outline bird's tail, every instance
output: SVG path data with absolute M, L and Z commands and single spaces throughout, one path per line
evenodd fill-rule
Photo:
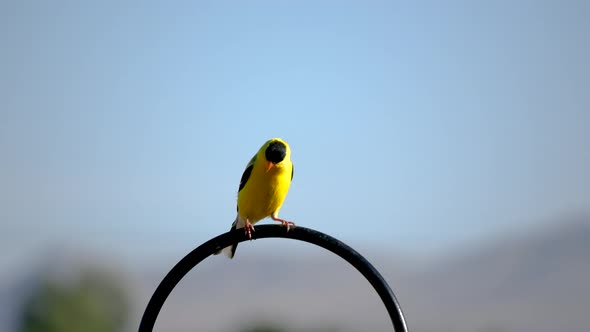
M 232 244 L 232 245 L 219 250 L 215 253 L 216 255 L 221 253 L 222 251 L 228 258 L 232 259 L 234 256 L 238 245 L 239 244 L 236 243 Z M 238 228 L 242 228 L 246 225 L 245 224 L 244 220 L 238 214 L 236 218 L 232 224 L 230 231 L 232 231 Z

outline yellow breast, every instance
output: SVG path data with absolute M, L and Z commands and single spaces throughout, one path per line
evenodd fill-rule
M 291 160 L 286 160 L 277 164 L 267 172 L 262 164 L 256 165 L 253 169 L 249 179 L 238 195 L 238 210 L 241 217 L 249 220 L 252 224 L 279 211 L 287 195 L 291 183 L 292 165 Z

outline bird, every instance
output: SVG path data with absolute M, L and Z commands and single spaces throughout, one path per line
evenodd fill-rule
M 238 190 L 237 205 L 237 215 L 229 231 L 242 228 L 250 240 L 254 231 L 254 224 L 263 219 L 269 217 L 273 220 L 281 223 L 289 231 L 291 227 L 295 227 L 295 223 L 279 218 L 279 212 L 285 200 L 293 178 L 294 168 L 291 158 L 291 150 L 287 142 L 280 138 L 272 138 L 264 143 L 248 163 L 241 177 Z M 237 243 L 216 252 L 216 254 L 223 252 L 230 258 L 234 257 L 237 247 Z

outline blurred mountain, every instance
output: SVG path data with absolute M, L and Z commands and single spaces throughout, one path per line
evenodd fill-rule
M 421 267 L 382 257 L 365 257 L 374 262 L 396 292 L 412 331 L 480 331 L 484 332 L 515 331 L 545 331 L 586 332 L 590 323 L 587 311 L 590 306 L 590 224 L 585 219 L 553 226 L 532 232 L 496 238 L 486 244 L 441 258 Z M 187 331 L 196 326 L 205 331 L 240 331 L 240 322 L 261 320 L 279 322 L 293 331 L 314 330 L 327 327 L 332 331 L 391 331 L 385 309 L 376 294 L 360 274 L 333 255 L 319 253 L 308 259 L 269 257 L 263 255 L 249 256 L 242 252 L 232 262 L 216 257 L 187 275 L 168 300 L 158 320 L 160 330 Z M 152 291 L 163 275 L 148 282 L 151 286 L 147 293 Z
M 587 331 L 590 321 L 587 308 L 590 308 L 590 223 L 583 220 L 575 220 L 538 231 L 498 239 L 477 251 L 467 251 L 462 254 L 439 261 L 416 276 L 406 293 L 417 301 L 406 308 L 413 316 L 417 326 L 423 326 L 425 331 L 576 331 Z

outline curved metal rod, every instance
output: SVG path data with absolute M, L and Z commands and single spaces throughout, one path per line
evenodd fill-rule
M 408 328 L 400 306 L 390 287 L 381 275 L 366 259 L 353 249 L 344 243 L 328 235 L 312 229 L 298 226 L 287 232 L 285 227 L 280 225 L 268 225 L 258 225 L 252 235 L 255 239 L 268 238 L 288 238 L 302 241 L 317 245 L 334 253 L 344 259 L 353 266 L 367 279 L 377 292 L 385 305 L 390 316 L 395 332 L 407 332 Z M 139 325 L 139 332 L 151 332 L 161 308 L 169 295 L 184 276 L 195 266 L 218 250 L 232 244 L 249 240 L 242 229 L 238 229 L 220 235 L 204 243 L 192 251 L 176 264 L 165 277 L 155 291 L 148 304 Z

